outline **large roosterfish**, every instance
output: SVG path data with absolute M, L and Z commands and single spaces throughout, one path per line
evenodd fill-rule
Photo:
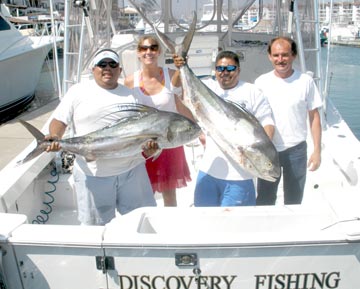
M 185 144 L 197 138 L 201 134 L 201 129 L 198 124 L 187 118 L 179 114 L 160 110 L 140 104 L 116 104 L 117 113 L 120 117 L 111 124 L 103 128 L 82 136 L 67 138 L 58 141 L 63 150 L 82 156 L 88 161 L 92 161 L 101 158 L 126 157 L 135 155 L 137 152 L 141 153 L 143 145 L 150 140 L 154 140 L 158 145 L 160 150 L 156 153 L 161 153 L 161 149 L 174 148 Z M 19 164 L 26 162 L 41 154 L 52 142 L 45 139 L 44 134 L 27 122 L 19 120 L 37 140 L 37 145 Z M 152 157 L 156 158 L 157 154 Z

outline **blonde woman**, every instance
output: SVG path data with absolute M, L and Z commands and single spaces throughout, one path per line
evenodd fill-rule
M 184 106 L 178 96 L 181 97 L 182 91 L 179 71 L 160 66 L 158 62 L 161 51 L 161 47 L 155 37 L 151 36 L 144 36 L 138 41 L 137 52 L 137 56 L 141 64 L 141 68 L 133 74 L 126 77 L 124 84 L 133 90 L 133 95 L 142 97 L 146 100 L 143 104 L 154 107 L 161 110 L 177 112 L 189 118 L 192 118 L 191 112 Z M 158 158 L 154 161 L 151 159 L 147 160 L 146 165 L 147 171 L 152 185 L 153 191 L 162 193 L 164 202 L 164 206 L 177 206 L 176 193 L 176 188 L 186 187 L 188 181 L 191 181 L 189 168 L 185 156 L 184 149 L 182 146 L 176 148 L 163 150 Z

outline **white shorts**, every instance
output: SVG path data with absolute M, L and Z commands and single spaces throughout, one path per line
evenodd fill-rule
M 75 190 L 76 190 L 78 206 L 78 218 L 81 223 L 85 225 L 104 225 L 112 220 L 115 216 L 116 208 L 120 214 L 125 214 L 139 207 L 156 206 L 156 202 L 154 196 L 144 163 L 140 164 L 131 170 L 119 175 L 106 177 L 99 177 L 87 176 L 75 166 L 73 172 Z

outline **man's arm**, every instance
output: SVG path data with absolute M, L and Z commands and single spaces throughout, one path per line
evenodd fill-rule
M 309 118 L 310 128 L 312 136 L 314 147 L 313 153 L 311 155 L 308 162 L 308 167 L 310 171 L 314 171 L 318 169 L 321 163 L 321 132 L 322 132 L 321 128 L 321 124 L 320 115 L 318 110 L 316 107 L 316 109 L 309 111 Z
M 274 134 L 275 128 L 273 125 L 266 125 L 265 124 L 264 129 L 266 133 L 270 139 L 271 141 L 272 139 Z

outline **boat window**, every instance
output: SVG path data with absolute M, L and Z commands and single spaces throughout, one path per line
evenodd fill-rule
M 10 30 L 11 27 L 10 26 L 8 22 L 1 16 L 0 17 L 0 31 Z

